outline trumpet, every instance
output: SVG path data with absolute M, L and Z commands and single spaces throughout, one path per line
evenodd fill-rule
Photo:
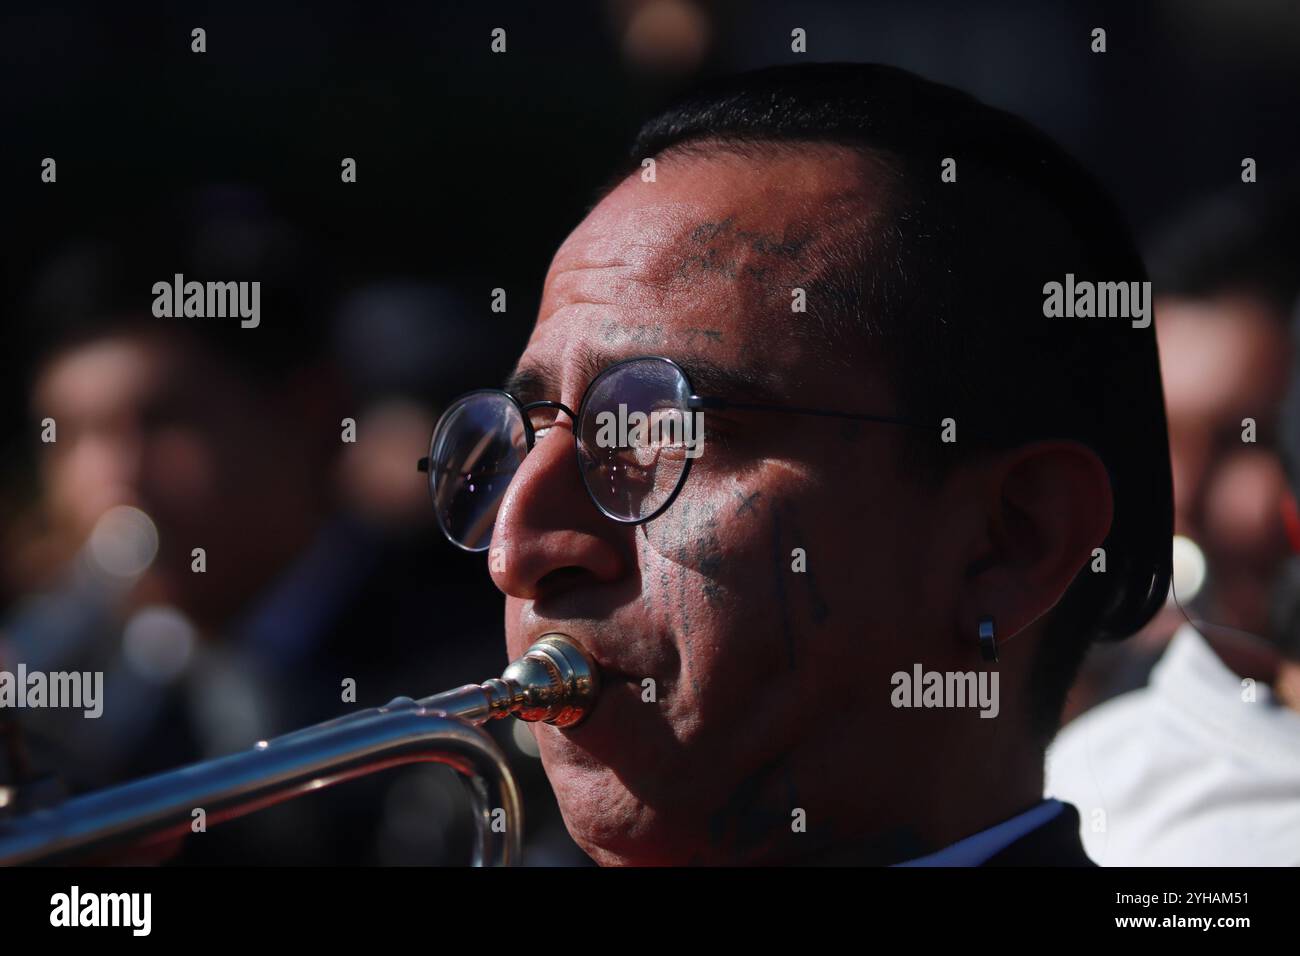
M 481 725 L 508 716 L 566 727 L 576 726 L 590 713 L 599 691 L 599 670 L 589 654 L 569 636 L 553 632 L 543 636 L 497 678 L 420 699 L 397 698 L 385 706 L 350 714 L 257 744 L 250 750 L 195 764 L 70 799 L 58 805 L 0 821 L 0 865 L 62 863 L 103 855 L 123 846 L 147 846 L 178 838 L 189 832 L 200 808 L 209 824 L 232 819 L 350 779 L 409 763 L 440 762 L 458 771 L 469 792 L 476 830 L 473 866 L 517 864 L 522 854 L 523 812 L 516 782 L 500 749 Z

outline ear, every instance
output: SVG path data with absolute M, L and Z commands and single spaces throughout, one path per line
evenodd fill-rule
M 1283 496 L 1281 502 L 1281 512 L 1284 528 L 1289 543 L 1293 552 L 1300 555 L 1300 510 L 1297 506 L 1296 498 L 1292 492 L 1288 491 Z
M 968 634 L 974 649 L 979 618 L 993 616 L 999 642 L 1023 631 L 1056 604 L 1108 534 L 1113 514 L 1113 497 L 1107 470 L 1095 452 L 1077 441 L 1050 441 L 1023 446 L 985 461 L 985 479 L 973 487 L 983 487 L 983 532 L 965 568 L 958 633 Z

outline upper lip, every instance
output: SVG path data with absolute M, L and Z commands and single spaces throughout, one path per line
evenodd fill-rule
M 601 678 L 607 680 L 618 680 L 639 681 L 643 677 L 633 675 L 616 665 L 597 647 L 589 640 L 584 640 L 582 636 L 570 634 L 568 635 L 583 647 L 595 662 Z

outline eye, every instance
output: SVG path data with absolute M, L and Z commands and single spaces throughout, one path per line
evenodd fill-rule
M 540 442 L 557 424 L 558 410 L 549 408 L 537 408 L 529 411 L 529 419 L 534 435 L 534 442 Z

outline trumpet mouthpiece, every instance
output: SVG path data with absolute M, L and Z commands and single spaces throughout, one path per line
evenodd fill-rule
M 599 669 L 591 657 L 572 637 L 557 632 L 544 635 L 526 650 L 523 656 L 511 663 L 499 678 L 488 681 L 484 686 L 491 694 L 494 716 L 512 715 L 526 721 L 542 721 L 560 727 L 574 727 L 588 716 L 594 706 L 599 690 Z

